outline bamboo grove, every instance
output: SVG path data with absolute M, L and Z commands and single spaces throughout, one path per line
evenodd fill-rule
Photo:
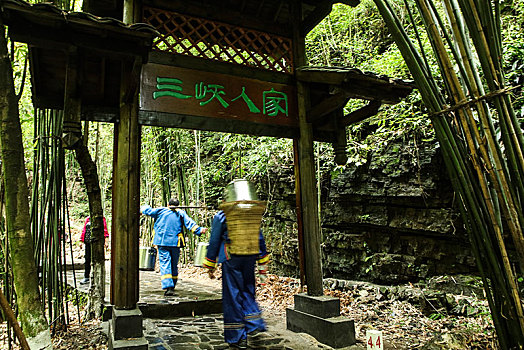
M 65 169 L 65 151 L 61 145 L 62 125 L 63 112 L 57 111 L 36 110 L 35 114 L 34 125 L 35 145 L 33 159 L 33 170 L 31 213 L 31 220 L 35 251 L 35 260 L 41 273 L 41 282 L 42 299 L 47 303 L 46 308 L 51 325 L 62 327 L 68 323 L 68 292 L 66 288 L 67 260 L 74 262 L 72 251 L 72 239 L 63 239 L 63 237 L 71 237 L 71 232 L 68 208 Z M 75 311 L 79 314 L 79 308 Z
M 513 266 L 524 272 L 524 252 L 522 200 L 524 194 L 523 179 L 524 174 L 523 141 L 521 127 L 512 107 L 511 93 L 504 80 L 500 16 L 500 3 L 476 0 L 444 0 L 440 3 L 424 0 L 404 1 L 414 28 L 420 28 L 415 21 L 415 10 L 420 15 L 425 33 L 417 32 L 414 38 L 409 38 L 391 1 L 374 0 L 405 60 L 419 89 L 443 151 L 445 162 L 456 192 L 460 200 L 460 210 L 469 234 L 490 306 L 500 345 L 504 349 L 524 347 L 524 319 Z M 438 59 L 439 72 L 433 72 L 428 63 L 428 57 L 432 54 Z M 433 53 L 427 51 L 421 44 L 423 35 L 428 36 Z M 508 254 L 508 235 L 516 252 L 516 257 Z
M 66 254 L 71 254 L 70 261 L 74 263 L 72 256 L 72 241 L 66 238 L 71 236 L 71 229 L 69 225 L 69 217 L 65 176 L 66 171 L 65 152 L 61 142 L 63 111 L 35 110 L 33 121 L 33 154 L 32 175 L 27 183 L 32 186 L 27 220 L 32 236 L 33 244 L 23 243 L 28 247 L 32 246 L 35 266 L 31 271 L 39 271 L 36 278 L 39 284 L 40 296 L 47 323 L 53 331 L 64 328 L 69 322 L 70 311 L 68 301 L 72 296 L 66 285 Z M 28 263 L 18 256 L 18 260 L 8 249 L 7 236 L 6 241 L 2 243 L 2 248 L 4 279 L 4 292 L 10 304 L 19 306 L 15 311 L 19 312 L 23 320 L 23 313 L 30 311 L 25 307 L 21 307 L 21 298 L 27 298 L 18 289 L 15 294 L 14 281 L 10 276 L 15 273 L 14 264 Z M 24 89 L 25 81 L 29 79 L 27 49 L 23 50 L 15 49 L 15 45 L 11 41 L 11 61 L 14 62 L 14 54 L 20 55 L 20 50 L 25 59 L 16 58 L 25 62 L 20 85 L 20 94 L 16 96 L 19 101 Z M 65 9 L 72 9 L 75 5 L 67 1 L 61 1 L 58 5 Z M 24 326 L 24 332 L 28 336 L 35 336 L 34 332 Z M 8 328 L 9 349 L 12 345 L 12 330 Z M 80 312 L 78 307 L 75 311 L 80 319 Z M 2 198 L 5 191 L 2 187 Z M 78 306 L 78 297 L 75 302 Z M 37 306 L 37 311 L 42 308 Z
M 209 213 L 205 210 L 206 204 L 206 193 L 202 165 L 200 161 L 201 147 L 201 132 L 193 131 L 166 129 L 155 127 L 143 127 L 142 132 L 142 164 L 141 193 L 142 201 L 153 206 L 161 206 L 166 205 L 170 198 L 178 198 L 181 206 L 201 206 L 200 209 L 187 209 L 188 214 L 198 221 L 203 223 L 210 220 Z M 141 246 L 146 247 L 151 246 L 153 238 L 153 222 L 141 217 L 140 234 Z M 197 238 L 193 235 L 187 235 L 189 248 L 184 250 L 182 258 L 185 263 L 192 256 Z

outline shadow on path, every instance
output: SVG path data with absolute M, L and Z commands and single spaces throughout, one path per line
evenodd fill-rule
M 160 288 L 160 274 L 153 271 L 141 271 L 139 276 L 140 296 L 138 305 L 144 317 L 143 323 L 145 336 L 148 341 L 150 350 L 229 349 L 228 344 L 224 342 L 223 333 L 223 323 L 221 311 L 221 292 L 216 283 L 206 284 L 188 277 L 181 276 L 177 284 L 175 296 L 171 297 L 164 297 L 163 292 Z M 286 329 L 285 318 L 281 315 L 272 314 L 263 310 L 263 316 L 266 321 L 268 330 L 253 337 L 248 337 L 248 345 L 250 349 L 277 349 L 288 350 L 333 349 L 328 346 L 317 342 L 313 337 L 303 333 L 294 333 Z M 77 288 L 84 293 L 88 293 L 89 285 L 80 285 L 79 281 L 83 278 L 83 270 L 75 271 L 77 283 Z M 106 273 L 106 300 L 109 305 L 109 273 Z M 342 349 L 360 350 L 366 347 L 360 344 Z M 68 272 L 68 282 L 73 286 L 73 272 Z M 106 271 L 110 271 L 110 267 L 106 264 Z

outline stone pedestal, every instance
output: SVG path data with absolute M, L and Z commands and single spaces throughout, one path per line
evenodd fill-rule
M 312 336 L 321 343 L 328 345 L 334 348 L 339 348 L 349 346 L 356 343 L 354 325 L 354 321 L 340 316 L 340 299 L 327 296 L 309 296 L 305 294 L 298 294 L 294 296 L 295 306 L 286 310 L 287 328 L 292 331 L 297 332 L 303 332 Z
M 141 311 L 137 308 L 128 310 L 120 310 L 113 307 L 112 310 L 112 317 L 109 321 L 109 350 L 115 349 L 122 350 L 148 350 L 148 343 L 143 334 L 143 319 Z

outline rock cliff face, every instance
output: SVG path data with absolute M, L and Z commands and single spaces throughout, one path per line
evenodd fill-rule
M 400 143 L 392 145 L 380 154 L 371 152 L 366 163 L 357 167 L 348 167 L 343 171 L 325 176 L 321 182 L 321 212 L 323 267 L 324 277 L 380 283 L 399 283 L 417 280 L 435 275 L 474 272 L 476 267 L 467 235 L 463 228 L 457 211 L 453 209 L 455 199 L 437 143 L 422 143 L 416 146 Z M 268 189 L 270 204 L 264 220 L 264 228 L 268 244 L 274 256 L 272 268 L 275 272 L 298 277 L 299 268 L 293 168 L 276 170 L 273 174 L 275 178 L 264 184 Z

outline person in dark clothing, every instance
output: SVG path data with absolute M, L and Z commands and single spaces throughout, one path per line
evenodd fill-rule
M 87 284 L 89 281 L 91 269 L 91 251 L 92 235 L 90 217 L 89 215 L 85 220 L 84 226 L 82 231 L 80 240 L 85 246 L 85 254 L 84 275 L 84 279 L 80 280 L 80 284 Z M 106 221 L 105 217 L 103 218 L 104 230 L 104 236 L 105 238 L 109 237 Z
M 255 264 L 259 264 L 259 273 L 265 277 L 269 257 L 262 231 L 259 231 L 258 240 L 259 254 L 240 255 L 229 252 L 231 242 L 226 219 L 226 214 L 221 210 L 214 216 L 211 231 L 211 235 L 207 252 L 203 265 L 207 268 L 211 278 L 213 278 L 213 272 L 218 263 L 222 263 L 222 299 L 224 323 L 224 334 L 225 340 L 231 347 L 243 349 L 247 347 L 247 334 L 252 335 L 267 330 L 261 315 L 261 311 L 255 299 L 255 289 L 256 285 L 255 272 Z

